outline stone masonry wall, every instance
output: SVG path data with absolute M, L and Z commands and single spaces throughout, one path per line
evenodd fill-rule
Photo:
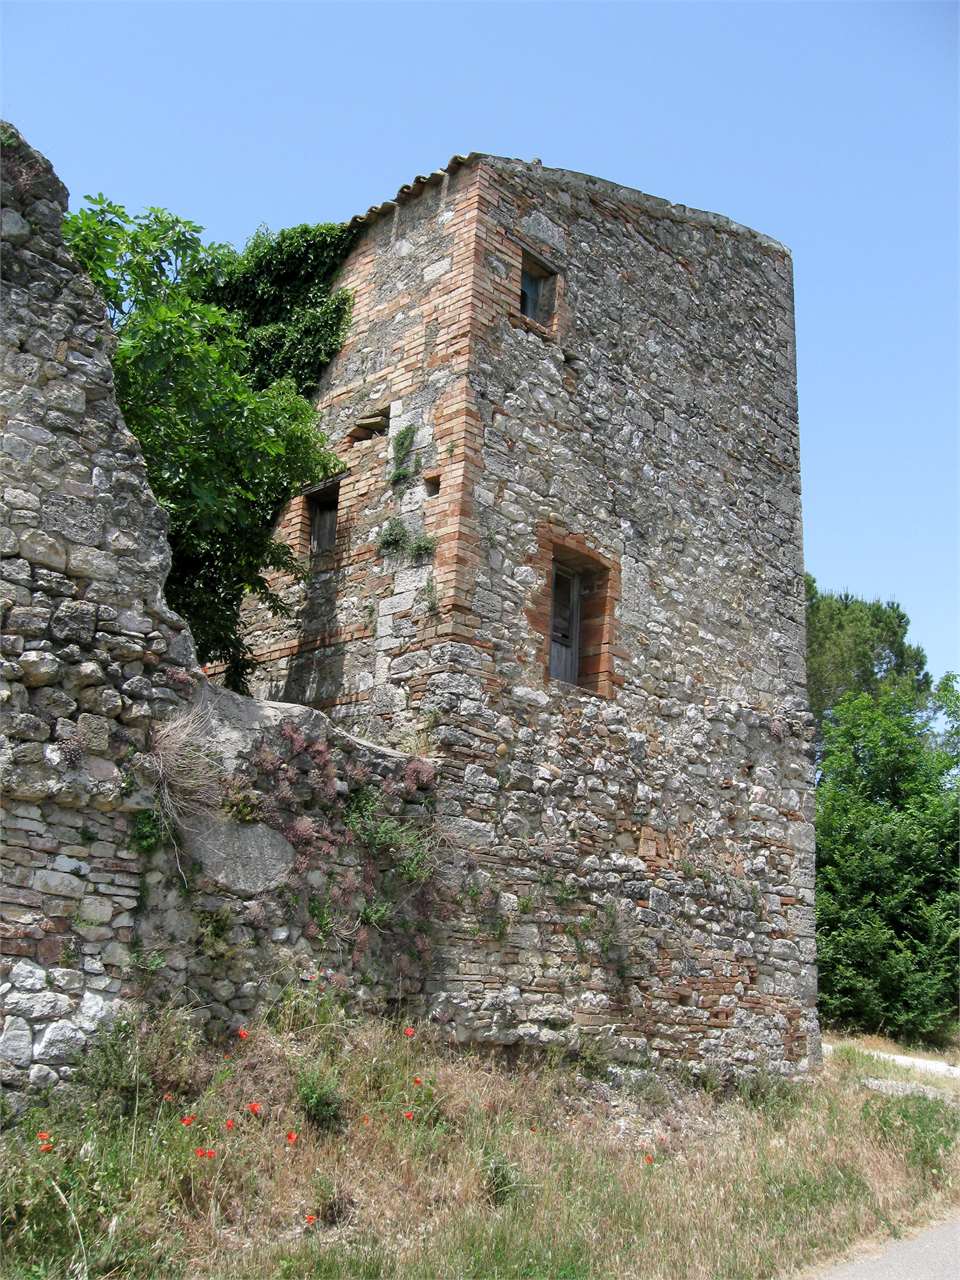
M 345 345 L 323 377 L 318 404 L 325 430 L 347 467 L 340 482 L 336 548 L 322 557 L 306 583 L 276 582 L 292 611 L 290 619 L 277 619 L 252 600 L 246 606 L 248 640 L 261 662 L 252 686 L 259 695 L 325 707 L 338 722 L 351 723 L 394 744 L 414 744 L 424 729 L 419 707 L 427 650 L 452 631 L 451 618 L 470 585 L 459 558 L 473 450 L 462 428 L 471 317 L 470 280 L 477 204 L 476 173 L 455 163 L 414 202 L 395 204 L 389 214 L 374 221 L 337 281 L 354 294 L 354 322 Z M 280 522 L 280 533 L 306 559 L 309 552 L 308 499 L 293 499 Z M 350 434 L 377 410 L 389 415 L 385 434 L 356 440 Z M 377 545 L 391 522 L 406 530 L 412 547 Z
M 352 342 L 324 374 L 319 402 L 337 440 L 399 370 L 419 388 L 418 440 L 439 432 L 439 410 L 425 393 L 435 369 L 467 368 L 442 416 L 448 447 L 428 454 L 446 500 L 443 526 L 431 522 L 416 484 L 400 493 L 441 537 L 436 566 L 456 567 L 433 597 L 433 619 L 402 617 L 417 600 L 416 584 L 398 574 L 386 603 L 388 620 L 398 598 L 402 632 L 390 620 L 373 645 L 354 649 L 349 686 L 328 652 L 314 659 L 325 698 L 349 703 L 362 685 L 376 702 L 373 729 L 395 740 L 413 725 L 442 757 L 436 810 L 450 850 L 444 869 L 445 925 L 427 980 L 433 1011 L 465 1039 L 541 1043 L 598 1034 L 621 1056 L 801 1069 L 819 1056 L 815 1003 L 811 725 L 805 700 L 802 567 L 791 266 L 783 246 L 715 215 L 688 210 L 597 179 L 474 155 L 418 182 L 369 215 L 343 280 L 377 282 L 356 297 Z M 579 687 L 547 678 L 553 557 L 593 572 L 598 585 L 584 603 L 584 672 Z M 541 324 L 519 314 L 522 252 L 556 272 L 554 314 Z M 424 360 L 409 293 L 439 309 L 446 289 L 460 321 L 447 351 L 439 340 Z M 394 502 L 385 449 L 362 474 L 370 510 Z M 458 226 L 454 270 L 432 276 L 445 226 Z M 365 600 L 363 588 L 341 600 L 329 582 L 328 614 Z M 354 571 L 346 545 L 338 562 L 347 580 Z M 398 245 L 403 245 L 404 280 L 393 275 Z M 279 670 L 265 649 L 265 674 Z M 447 450 L 459 469 L 447 478 Z
M 460 660 L 485 676 L 455 702 L 461 736 L 449 752 L 463 764 L 463 783 L 444 777 L 478 828 L 476 860 L 501 902 L 490 944 L 458 969 L 452 955 L 443 985 L 505 1036 L 553 1016 L 659 1056 L 747 1064 L 762 1058 L 794 1068 L 816 1059 L 812 730 L 805 699 L 803 594 L 791 267 L 783 247 L 722 219 L 678 209 L 594 179 L 490 158 L 478 228 L 484 252 L 471 378 L 483 424 L 481 478 L 474 495 L 483 555 L 471 603 L 479 623 Z M 547 678 L 546 661 L 552 559 L 568 559 L 574 547 L 581 565 L 603 570 L 606 596 L 583 641 L 593 656 L 590 690 Z M 526 247 L 555 269 L 561 301 L 549 326 L 519 315 L 519 258 Z
M 320 711 L 252 702 L 214 688 L 198 669 L 190 633 L 162 599 L 169 560 L 165 518 L 149 489 L 140 449 L 116 409 L 110 360 L 112 339 L 102 302 L 63 246 L 60 229 L 68 195 L 46 160 L 3 125 L 2 274 L 4 294 L 2 413 L 0 776 L 3 806 L 0 894 L 0 1078 L 13 1105 L 22 1105 L 24 1090 L 65 1081 L 91 1034 L 133 999 L 166 995 L 190 1003 L 212 1032 L 236 1024 L 291 982 L 326 981 L 382 1003 L 419 991 L 430 938 L 432 766 L 338 733 Z
M 799 1071 L 817 1061 L 809 718 L 805 706 L 790 262 L 783 248 L 735 225 L 592 179 L 489 157 L 459 158 L 369 214 L 342 278 L 356 295 L 350 337 L 321 380 L 319 406 L 345 461 L 336 542 L 305 587 L 287 584 L 294 622 L 247 613 L 270 703 L 237 698 L 204 679 L 184 625 L 162 602 L 168 555 L 164 522 L 112 395 L 109 332 L 99 298 L 64 250 L 58 230 L 67 195 L 48 165 L 12 131 L 5 136 L 4 244 L 3 740 L 4 849 L 0 915 L 0 1072 L 13 1095 L 66 1078 L 90 1034 L 132 998 L 174 994 L 216 1034 L 295 983 L 328 982 L 378 1006 L 401 1000 L 463 1041 L 577 1047 L 594 1037 L 619 1059 Z M 550 679 L 546 664 L 554 556 L 595 575 L 583 609 L 584 666 L 577 686 Z M 523 249 L 556 271 L 554 315 L 541 324 L 518 314 Z M 430 749 L 431 761 L 357 739 L 300 699 L 404 749 Z M 305 499 L 284 513 L 284 535 L 306 553 Z M 386 436 L 362 428 L 389 406 Z

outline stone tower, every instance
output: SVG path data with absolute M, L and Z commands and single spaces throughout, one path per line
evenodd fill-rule
M 246 628 L 259 661 L 255 690 L 266 697 L 318 707 L 355 732 L 442 758 L 438 813 L 444 830 L 448 912 L 426 984 L 432 1010 L 465 1037 L 524 1043 L 599 1031 L 622 1055 L 800 1068 L 816 1056 L 811 727 L 805 696 L 803 583 L 791 260 L 783 245 L 719 216 L 681 207 L 593 177 L 475 153 L 411 184 L 357 220 L 361 233 L 339 279 L 355 296 L 349 339 L 322 377 L 317 408 L 346 470 L 284 511 L 280 531 L 310 564 L 306 582 L 280 584 L 292 615 L 280 621 L 250 605 Z

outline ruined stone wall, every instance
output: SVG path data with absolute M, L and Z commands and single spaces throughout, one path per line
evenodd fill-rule
M 337 547 L 305 591 L 288 583 L 295 622 L 247 615 L 265 657 L 261 686 L 282 702 L 255 703 L 213 688 L 197 669 L 189 635 L 161 598 L 168 554 L 163 519 L 111 394 L 110 336 L 99 299 L 64 250 L 57 230 L 67 196 L 45 161 L 14 138 L 2 216 L 7 309 L 4 352 L 3 699 L 4 870 L 0 917 L 1 1072 L 14 1089 L 61 1080 L 91 1031 L 130 996 L 174 994 L 217 1032 L 295 983 L 330 982 L 378 1005 L 402 999 L 464 1041 L 575 1047 L 596 1036 L 620 1059 L 798 1070 L 816 1060 L 809 717 L 805 711 L 790 266 L 783 249 L 728 222 L 575 176 L 477 156 L 454 164 L 372 215 L 344 274 L 356 297 L 352 335 L 321 383 L 321 408 L 347 463 Z M 603 570 L 584 610 L 589 667 L 581 687 L 549 680 L 545 662 L 552 560 L 557 553 Z M 555 317 L 541 325 L 518 314 L 522 247 L 534 250 L 557 272 Z M 427 745 L 437 765 L 352 737 L 291 697 L 304 697 L 394 743 Z M 375 548 L 389 517 L 437 539 L 433 557 Z M 355 423 L 390 403 L 390 435 L 346 444 Z M 408 478 L 393 484 L 393 440 L 414 427 Z M 303 550 L 303 507 L 292 503 L 283 528 Z
M 452 276 L 438 276 L 432 307 L 448 289 L 462 319 L 455 352 L 437 348 L 425 362 L 409 331 L 374 324 L 391 292 L 397 227 L 422 227 L 422 235 L 400 235 L 412 272 L 424 278 L 435 255 L 441 174 L 374 212 L 347 268 L 347 279 L 378 279 L 383 292 L 358 294 L 353 320 L 369 386 L 381 386 L 397 358 L 429 383 L 432 368 L 466 352 L 467 377 L 445 426 L 467 464 L 451 487 L 446 550 L 461 572 L 455 589 L 438 594 L 436 627 L 408 629 L 398 649 L 355 651 L 354 674 L 381 698 L 375 730 L 388 735 L 413 722 L 442 756 L 437 811 L 450 843 L 445 875 L 447 922 L 427 980 L 434 1010 L 466 1038 L 543 1043 L 599 1033 L 623 1056 L 749 1064 L 761 1058 L 791 1070 L 816 1057 L 811 725 L 805 702 L 803 603 L 791 265 L 784 248 L 719 216 L 688 210 L 595 179 L 487 156 L 455 167 L 457 188 L 470 193 Z M 594 572 L 599 587 L 584 601 L 584 669 L 580 687 L 547 678 L 553 557 Z M 523 251 L 553 271 L 554 312 L 541 323 L 519 314 Z M 359 405 L 350 356 L 324 376 L 321 406 Z M 368 492 L 389 495 L 386 458 L 378 457 Z M 318 668 L 336 687 L 338 666 L 318 652 Z M 443 451 L 428 460 L 443 472 Z
M 9 1083 L 52 1084 L 116 999 L 130 993 L 129 962 L 140 890 L 140 858 L 131 844 L 132 815 L 148 803 L 129 761 L 145 749 L 151 721 L 183 705 L 195 689 L 195 656 L 183 622 L 164 605 L 161 588 L 170 562 L 163 517 L 148 487 L 139 447 L 122 422 L 113 397 L 110 337 L 101 300 L 64 250 L 60 229 L 68 195 L 47 162 L 9 130 L 4 137 L 2 278 L 4 297 L 2 546 L 3 877 L 0 892 L 0 990 L 6 1014 L 0 1045 Z
M 140 449 L 116 407 L 110 361 L 112 338 L 101 299 L 64 248 L 60 229 L 68 195 L 47 161 L 4 125 L 2 413 L 0 787 L 2 798 L 2 873 L 0 889 L 0 1078 L 17 1106 L 26 1089 L 66 1080 L 90 1035 L 133 998 L 170 996 L 190 1003 L 212 1032 L 236 1024 L 294 982 L 330 982 L 380 1004 L 419 991 L 430 938 L 432 766 L 340 734 L 319 711 L 251 702 L 214 688 L 198 669 L 190 633 L 162 599 L 169 560 L 165 518 L 149 488 Z

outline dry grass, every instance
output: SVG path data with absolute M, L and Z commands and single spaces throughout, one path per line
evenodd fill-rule
M 214 743 L 214 726 L 212 712 L 208 701 L 203 697 L 181 713 L 156 722 L 152 728 L 149 754 L 145 762 L 155 780 L 158 807 L 171 826 L 189 827 L 191 816 L 220 809 L 222 800 L 223 765 Z
M 879 1035 L 854 1035 L 832 1034 L 824 1038 L 837 1047 L 846 1046 L 865 1052 L 883 1053 L 905 1055 L 931 1061 L 941 1061 L 953 1066 L 960 1066 L 960 1034 L 955 1033 L 942 1048 L 933 1049 L 922 1047 L 908 1046 Z
M 445 1047 L 425 1027 L 406 1037 L 400 1024 L 371 1019 L 352 1021 L 324 997 L 296 995 L 224 1052 L 198 1046 L 177 1016 L 122 1043 L 95 1081 L 92 1109 L 36 1114 L 7 1136 L 8 1252 L 4 1277 L 177 1276 L 230 1280 L 284 1280 L 288 1277 L 391 1277 L 397 1280 L 747 1280 L 787 1275 L 879 1231 L 901 1230 L 941 1211 L 960 1186 L 958 1155 L 917 1146 L 913 1123 L 883 1127 L 871 1107 L 901 1104 L 867 1094 L 850 1064 L 803 1086 L 761 1080 L 750 1096 L 716 1096 L 643 1074 L 623 1088 L 583 1080 L 569 1064 L 499 1058 Z M 317 1128 L 306 1117 L 297 1081 L 306 1069 L 319 1074 L 343 1105 L 334 1128 Z M 51 1177 L 76 1213 L 77 1230 L 58 1209 L 61 1231 L 50 1238 Z M 952 1109 L 924 1100 L 929 1108 L 915 1123 L 951 1131 Z M 39 1127 L 55 1133 L 54 1150 L 40 1159 L 31 1145 Z M 84 1273 L 78 1231 L 89 1257 Z

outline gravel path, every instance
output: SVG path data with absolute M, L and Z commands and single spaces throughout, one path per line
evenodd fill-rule
M 807 1274 L 806 1280 L 957 1280 L 960 1275 L 960 1216 L 954 1216 L 946 1221 L 925 1229 L 913 1238 L 887 1242 L 870 1254 L 828 1269 Z

